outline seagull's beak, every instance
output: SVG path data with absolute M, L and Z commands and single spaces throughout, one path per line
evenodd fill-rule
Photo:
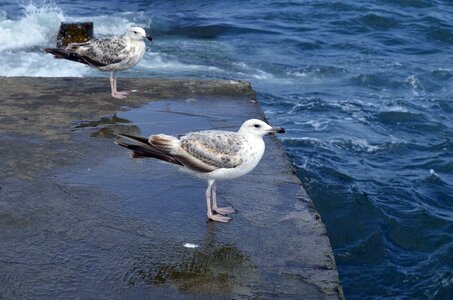
M 150 35 L 146 35 L 146 38 L 150 41 L 152 41 L 152 37 Z
M 273 127 L 269 132 L 270 134 L 279 133 L 286 133 L 285 129 L 281 127 Z

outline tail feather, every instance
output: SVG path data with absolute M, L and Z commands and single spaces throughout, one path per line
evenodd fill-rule
M 178 139 L 172 136 L 161 134 L 157 134 L 159 135 L 154 135 L 150 137 L 149 141 L 149 145 L 150 144 L 157 148 L 162 150 L 163 151 L 171 153 L 176 148 L 179 143 Z
M 45 52 L 52 54 L 57 59 L 65 59 L 82 63 L 86 64 L 90 64 L 87 61 L 76 53 L 68 52 L 68 51 L 64 49 L 54 48 L 44 48 Z
M 132 150 L 132 158 L 142 158 L 151 157 L 156 158 L 160 160 L 175 164 L 182 165 L 181 163 L 168 153 L 165 152 L 157 148 L 150 144 L 146 138 L 142 137 L 134 136 L 126 134 L 116 134 L 120 137 L 131 141 L 135 143 L 129 143 L 118 141 L 114 142 L 117 144 L 128 149 Z

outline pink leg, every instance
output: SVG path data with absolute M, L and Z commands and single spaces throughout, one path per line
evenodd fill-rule
M 111 93 L 112 98 L 123 99 L 127 97 L 125 96 L 129 93 L 127 92 L 118 92 L 117 89 L 117 82 L 116 78 L 115 73 L 113 70 L 110 74 Z
M 231 207 L 217 207 L 216 188 L 216 183 L 214 182 L 212 186 L 212 191 L 213 205 L 212 210 L 217 213 L 220 214 L 224 215 L 231 214 L 237 212 L 236 210 Z
M 215 181 L 213 180 L 209 180 L 208 185 L 208 187 L 205 194 L 206 194 L 207 207 L 207 211 L 208 219 L 215 221 L 224 223 L 228 223 L 231 219 L 231 218 L 225 216 L 214 214 L 213 213 L 211 209 L 211 193 L 212 185 L 213 185 Z

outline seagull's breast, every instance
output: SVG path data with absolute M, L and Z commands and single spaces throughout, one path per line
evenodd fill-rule
M 264 141 L 260 138 L 258 139 L 248 139 L 246 145 L 243 149 L 241 155 L 243 158 L 243 168 L 247 170 L 247 172 L 249 172 L 254 169 L 261 159 L 264 153 L 265 147 Z
M 132 43 L 130 51 L 131 63 L 136 64 L 143 58 L 146 48 L 145 43 L 142 41 Z
M 125 58 L 115 66 L 115 70 L 124 70 L 132 67 L 138 64 L 141 59 L 143 58 L 146 48 L 145 43 L 142 41 L 130 41 L 127 46 L 124 50 L 124 54 Z

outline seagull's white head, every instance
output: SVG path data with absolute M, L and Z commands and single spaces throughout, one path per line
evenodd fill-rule
M 259 137 L 261 137 L 267 134 L 280 133 L 285 133 L 285 129 L 280 127 L 272 127 L 263 121 L 256 119 L 252 119 L 245 121 L 239 130 L 238 133 L 246 135 L 251 135 Z
M 152 40 L 152 37 L 148 35 L 147 34 L 143 28 L 139 27 L 131 27 L 128 31 L 126 35 L 130 38 L 134 40 L 142 40 L 146 38 L 149 40 Z

